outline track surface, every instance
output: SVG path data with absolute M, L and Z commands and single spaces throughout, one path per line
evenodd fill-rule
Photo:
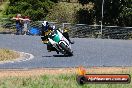
M 132 66 L 132 40 L 117 40 L 105 39 L 101 39 L 77 38 L 71 39 L 75 41 L 75 44 L 71 46 L 74 52 L 74 56 L 70 57 L 65 57 L 62 55 L 57 55 L 56 52 L 50 52 L 52 53 L 47 52 L 46 47 L 46 45 L 42 44 L 40 36 L 32 36 L 14 35 L 5 35 L 1 34 L 0 37 L 0 48 L 6 48 L 11 49 L 22 52 L 30 53 L 34 55 L 34 58 L 30 60 L 25 61 L 21 61 L 12 63 L 4 63 L 6 64 L 0 63 L 0 68 L 4 69 L 15 68 L 31 68 L 52 67 L 77 67 L 81 65 L 86 67 L 91 66 Z

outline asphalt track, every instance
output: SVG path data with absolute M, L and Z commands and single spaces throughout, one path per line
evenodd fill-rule
M 4 48 L 11 49 L 17 51 L 29 53 L 33 55 L 35 57 L 29 60 L 24 60 L 18 61 L 11 63 L 12 62 L 4 63 L 0 63 L 0 69 L 12 69 L 27 68 L 38 68 L 47 67 L 51 68 L 51 67 L 55 68 L 62 67 L 60 68 L 67 67 L 77 67 L 81 65 L 86 67 L 97 66 L 132 66 L 132 40 L 120 40 L 104 39 L 80 38 L 73 38 L 72 40 L 76 41 L 74 42 L 76 43 L 72 45 L 72 48 L 74 52 L 74 56 L 70 57 L 65 57 L 62 55 L 61 54 L 57 55 L 56 52 L 50 52 L 52 53 L 47 52 L 46 47 L 46 45 L 42 44 L 40 36 L 36 36 L 20 35 L 11 35 L 5 34 L 7 35 L 0 34 L 0 48 Z

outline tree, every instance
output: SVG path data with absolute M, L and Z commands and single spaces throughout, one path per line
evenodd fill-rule
M 30 16 L 32 20 L 40 20 L 44 18 L 47 14 L 50 8 L 52 8 L 52 6 L 54 3 L 52 1 L 48 0 L 10 0 L 10 4 L 6 12 L 7 15 L 11 14 L 15 14 L 14 15 L 18 13 L 21 13 L 19 14 Z
M 50 0 L 53 2 L 58 3 L 60 1 L 58 0 Z
M 122 10 L 119 17 L 119 22 L 121 23 L 118 23 L 124 26 L 132 26 L 132 4 L 129 3 L 132 3 L 132 0 L 124 0 L 124 2 L 122 2 L 122 8 L 121 6 Z
M 105 0 L 104 5 L 104 9 L 103 16 L 104 14 L 103 20 L 103 24 L 106 25 L 111 25 L 126 26 L 130 26 L 132 20 L 131 16 L 132 18 L 131 13 L 132 15 L 132 5 L 130 4 L 132 1 L 132 0 Z M 99 23 L 102 19 L 102 15 L 101 17 L 102 13 L 102 0 L 97 0 L 93 3 L 95 3 L 95 7 L 94 10 L 95 8 L 96 22 L 97 24 L 101 24 Z M 127 9 L 127 10 L 125 9 L 126 7 Z M 127 22 L 125 21 L 128 20 Z
M 106 25 L 111 25 L 126 26 L 132 26 L 132 4 L 130 4 L 132 1 L 132 0 L 105 0 L 104 5 L 104 9 L 103 16 L 104 14 L 103 20 L 103 24 Z M 88 4 L 90 2 L 94 3 L 94 10 L 96 12 L 91 14 L 95 15 L 96 23 L 99 24 L 100 24 L 100 22 L 102 19 L 102 0 L 77 0 L 84 6 L 86 4 Z M 88 21 L 90 19 L 89 17 Z
M 81 2 L 82 5 L 87 4 L 90 2 L 94 2 L 94 0 L 78 0 L 80 4 Z

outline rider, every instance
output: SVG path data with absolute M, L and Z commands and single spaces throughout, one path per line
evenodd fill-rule
M 41 37 L 42 41 L 47 44 L 48 42 L 48 35 L 51 31 L 53 29 L 51 28 L 50 28 L 49 23 L 46 21 L 45 20 L 42 24 L 42 33 L 40 34 L 44 37 Z M 48 29 L 52 29 L 50 30 Z
M 54 51 L 58 52 L 56 53 L 59 54 L 58 50 L 55 49 L 52 45 L 53 44 L 48 43 L 48 34 L 52 32 L 55 28 L 54 24 L 52 27 L 51 27 L 47 21 L 44 21 L 42 24 L 42 34 L 40 34 L 44 37 L 41 37 L 42 41 L 46 44 L 47 44 L 47 49 L 49 52 Z M 69 35 L 66 29 L 62 32 L 62 33 L 65 38 L 72 44 L 73 44 L 69 38 Z
M 41 36 L 44 36 L 42 37 L 41 38 L 43 42 L 43 43 L 47 44 L 47 48 L 48 52 L 55 51 L 59 54 L 58 50 L 57 50 L 52 46 L 53 45 L 49 43 L 48 38 L 49 33 L 51 33 L 55 28 L 55 26 L 51 27 L 47 21 L 44 21 L 42 24 L 42 31 Z

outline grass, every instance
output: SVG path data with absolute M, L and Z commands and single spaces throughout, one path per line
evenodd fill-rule
M 2 61 L 13 60 L 19 57 L 19 54 L 13 51 L 6 49 L 0 49 L 0 61 Z
M 23 77 L 14 77 L 14 76 L 12 77 L 0 78 L 0 88 L 130 88 L 132 87 L 132 83 L 128 84 L 92 84 L 78 85 L 76 81 L 76 73 L 68 73 L 70 74 L 62 73 L 64 74 L 60 73 L 62 74 L 46 74 L 39 76 Z M 132 77 L 132 70 L 128 70 L 130 71 L 116 72 L 117 73 L 130 73 Z M 115 73 L 114 71 L 113 73 Z

